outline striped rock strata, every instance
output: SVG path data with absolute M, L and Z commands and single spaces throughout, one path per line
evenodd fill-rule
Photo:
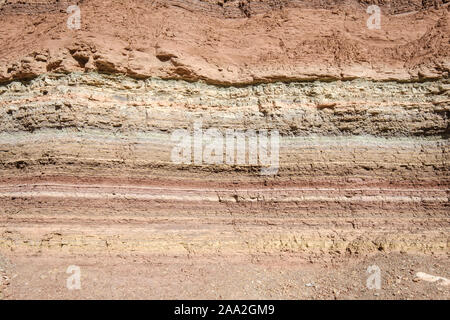
M 392 275 L 406 255 L 422 267 L 430 266 L 443 272 L 448 264 L 450 220 L 449 201 L 449 122 L 450 108 L 448 8 L 446 1 L 384 1 L 382 30 L 367 30 L 365 8 L 371 1 L 350 1 L 337 4 L 328 1 L 150 1 L 148 6 L 138 1 L 78 1 L 82 14 L 82 29 L 67 30 L 66 2 L 3 1 L 0 11 L 0 42 L 0 224 L 0 268 L 21 274 L 7 291 L 14 297 L 134 297 L 143 280 L 131 278 L 129 270 L 160 272 L 158 291 L 144 291 L 137 297 L 232 298 L 295 298 L 303 284 L 292 271 L 313 274 L 324 288 L 302 298 L 337 298 L 331 283 L 348 287 L 346 298 L 369 297 L 365 285 L 353 285 L 348 271 L 362 256 L 364 269 L 374 256 Z M 58 276 L 52 285 L 44 281 L 57 267 L 76 263 L 87 266 L 87 291 L 79 295 L 65 292 Z M 113 274 L 113 270 L 124 277 L 114 282 L 120 289 L 115 296 L 108 284 L 93 285 L 100 275 Z M 449 291 L 421 287 L 409 289 L 414 298 L 425 292 L 434 298 L 449 298 Z M 296 261 L 311 261 L 313 269 L 296 269 Z M 49 270 L 41 280 L 33 276 L 35 269 Z M 261 287 L 235 286 L 261 280 Z M 206 279 L 217 285 L 213 291 L 206 291 Z M 43 292 L 26 289 L 28 282 Z M 386 292 L 397 294 L 397 288 L 387 287 Z M 163 286 L 171 278 L 180 282 Z M 342 272 L 329 270 L 329 263 Z M 227 141 L 227 134 L 238 134 Z

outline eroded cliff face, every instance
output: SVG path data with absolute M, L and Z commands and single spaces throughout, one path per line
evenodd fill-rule
M 365 135 L 389 137 L 412 136 L 417 137 L 448 136 L 448 125 L 450 86 L 446 80 L 407 83 L 389 82 L 378 82 L 363 80 L 323 82 L 282 82 L 254 85 L 221 87 L 200 82 L 170 81 L 158 79 L 138 80 L 112 75 L 73 73 L 68 75 L 46 74 L 26 83 L 16 82 L 0 87 L 1 127 L 2 132 L 32 132 L 42 129 L 64 129 L 68 128 L 95 129 L 125 133 L 132 132 L 172 131 L 182 127 L 187 127 L 197 119 L 201 119 L 205 128 L 212 127 L 250 129 L 276 129 L 286 136 L 307 136 L 311 135 L 340 136 Z
M 137 78 L 157 77 L 233 85 L 260 82 L 365 78 L 369 79 L 411 81 L 448 77 L 449 25 L 448 4 L 435 0 L 437 9 L 419 1 L 386 1 L 381 7 L 383 28 L 374 30 L 367 28 L 367 1 L 341 1 L 336 4 L 319 1 L 229 1 L 222 3 L 193 0 L 147 1 L 80 1 L 79 6 L 82 13 L 82 29 L 68 30 L 66 9 L 69 2 L 49 1 L 37 4 L 7 1 L 2 8 L 0 63 L 0 83 L 18 79 L 29 79 L 48 72 L 94 71 L 125 74 Z M 244 6 L 250 8 L 250 17 L 242 12 Z
M 295 259 L 333 263 L 344 272 L 328 276 L 346 281 L 345 268 L 355 260 L 380 253 L 393 259 L 386 269 L 399 265 L 399 253 L 419 259 L 419 265 L 448 263 L 449 232 L 449 118 L 450 110 L 448 2 L 442 1 L 268 1 L 80 1 L 81 30 L 67 29 L 67 2 L 5 1 L 0 9 L 0 43 L 0 252 L 19 261 L 31 261 L 36 254 L 56 258 L 63 262 L 73 256 L 99 262 L 104 256 L 161 261 L 163 265 L 209 263 L 208 275 L 221 272 L 220 260 L 229 259 L 231 271 L 244 267 L 242 282 L 256 279 L 253 263 L 289 269 Z M 207 297 L 258 297 L 291 297 L 301 283 L 293 284 L 287 292 L 279 286 L 263 291 L 264 284 L 250 293 L 219 285 L 216 294 L 208 292 Z M 382 28 L 377 30 L 368 29 L 366 7 L 375 3 L 382 9 Z M 336 297 L 336 292 L 325 283 L 314 297 Z M 368 294 L 362 285 L 348 290 L 348 297 Z M 20 281 L 13 290 L 13 296 L 29 297 Z M 427 288 L 432 297 L 449 297 L 449 291 Z M 244 132 L 246 141 L 239 146 L 237 136 L 227 140 L 229 133 Z M 195 157 L 207 154 L 214 145 L 214 160 Z M 174 152 L 181 140 L 186 142 L 182 155 Z M 92 288 L 94 297 L 109 297 L 99 289 Z M 202 297 L 199 293 L 187 290 L 185 298 Z M 180 298 L 175 289 L 162 296 Z M 408 291 L 420 295 L 424 287 L 415 287 Z M 145 292 L 145 297 L 162 297 L 155 292 Z M 258 141 L 253 160 L 251 141 Z M 49 267 L 51 263 L 43 258 L 37 264 Z M 24 266 L 16 268 L 27 275 L 31 269 Z M 268 279 L 275 273 L 265 270 Z M 195 142 L 200 131 L 200 146 Z M 267 141 L 260 136 L 268 131 Z M 230 155 L 229 141 L 234 141 Z

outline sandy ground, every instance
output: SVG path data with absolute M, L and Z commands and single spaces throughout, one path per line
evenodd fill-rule
M 105 251 L 101 254 L 53 254 L 44 252 L 31 255 L 4 251 L 0 257 L 3 279 L 1 296 L 5 299 L 295 299 L 450 299 L 450 290 L 448 286 L 419 280 L 414 276 L 418 272 L 425 272 L 434 275 L 449 277 L 448 268 L 448 257 L 415 255 L 398 253 L 348 256 L 297 255 L 287 253 L 274 256 L 201 256 L 191 255 L 168 256 L 133 254 L 109 254 Z M 69 290 L 66 286 L 67 279 L 71 275 L 65 272 L 70 265 L 79 266 L 81 271 L 81 290 Z M 366 283 L 369 276 L 367 268 L 375 264 L 380 268 L 381 282 L 381 289 L 368 289 Z

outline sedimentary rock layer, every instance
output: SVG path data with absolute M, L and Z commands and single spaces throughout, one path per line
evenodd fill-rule
M 122 133 L 133 132 L 172 131 L 176 129 L 190 127 L 194 121 L 201 120 L 204 128 L 213 127 L 243 129 L 278 129 L 281 134 L 290 136 L 323 135 L 421 136 L 443 136 L 449 134 L 448 120 L 450 112 L 450 85 L 447 80 L 416 83 L 378 82 L 363 80 L 328 82 L 297 82 L 250 85 L 242 87 L 230 86 L 226 87 L 181 81 L 168 81 L 155 79 L 137 80 L 121 77 L 92 74 L 44 75 L 27 83 L 13 82 L 0 88 L 1 119 L 0 128 L 1 132 L 32 132 L 39 129 L 54 128 L 60 129 L 69 128 L 109 130 Z
M 444 81 L 415 83 L 377 82 L 359 80 L 338 82 L 301 82 L 264 84 L 241 87 L 220 87 L 213 85 L 154 79 L 142 80 L 94 74 L 72 74 L 68 75 L 46 75 L 26 83 L 14 82 L 1 88 L 0 170 L 2 174 L 0 196 L 8 228 L 16 226 L 15 241 L 6 232 L 3 246 L 40 248 L 48 230 L 40 227 L 37 234 L 26 231 L 28 224 L 55 218 L 59 225 L 73 220 L 82 225 L 90 221 L 97 221 L 105 226 L 122 219 L 135 223 L 179 230 L 175 236 L 165 231 L 150 236 L 144 231 L 127 240 L 113 240 L 101 232 L 88 241 L 75 231 L 58 235 L 62 244 L 83 250 L 88 246 L 99 249 L 108 243 L 109 248 L 127 246 L 143 251 L 180 253 L 188 242 L 190 249 L 200 254 L 211 254 L 217 251 L 231 253 L 273 253 L 281 249 L 303 252 L 322 250 L 340 252 L 390 250 L 418 252 L 447 252 L 449 162 L 448 125 L 448 83 Z M 273 175 L 261 176 L 259 163 L 226 163 L 226 155 L 216 164 L 191 160 L 181 164 L 173 161 L 173 132 L 182 128 L 192 136 L 194 123 L 200 123 L 204 131 L 212 127 L 225 134 L 227 129 L 279 130 L 280 134 L 278 168 Z M 193 234 L 190 229 L 203 224 L 207 230 Z M 241 231 L 233 233 L 235 223 Z
M 12 1 L 0 2 L 0 117 L 0 273 L 6 256 L 20 264 L 21 276 L 13 289 L 15 296 L 30 296 L 27 284 L 36 266 L 52 269 L 55 263 L 90 263 L 103 277 L 120 264 L 128 285 L 130 267 L 140 258 L 153 271 L 167 268 L 183 287 L 186 270 L 200 263 L 206 275 L 240 271 L 228 277 L 254 283 L 254 263 L 265 269 L 263 286 L 276 277 L 275 294 L 262 295 L 279 298 L 295 296 L 300 286 L 277 274 L 300 261 L 323 261 L 322 272 L 339 259 L 341 270 L 354 263 L 356 257 L 378 257 L 388 272 L 401 255 L 440 271 L 448 260 L 449 246 L 450 143 L 449 22 L 447 1 L 202 1 L 198 0 L 118 1 L 78 1 L 81 14 L 81 28 L 76 30 L 67 27 L 67 1 Z M 379 4 L 382 11 L 381 29 L 367 28 L 367 5 Z M 178 288 L 162 294 L 160 285 L 149 297 L 181 297 Z M 254 297 L 242 288 L 229 290 L 235 298 Z M 449 291 L 427 289 L 435 297 L 448 298 Z M 325 297 L 338 297 L 324 279 Z M 135 287 L 127 286 L 123 297 L 135 296 Z M 203 294 L 206 287 L 203 277 L 197 286 Z M 199 297 L 188 290 L 185 298 Z M 224 297 L 215 291 L 207 297 Z M 110 297 L 102 291 L 95 297 Z M 106 271 L 97 266 L 109 263 Z M 47 291 L 50 298 L 58 291 Z M 96 291 L 92 281 L 86 285 Z
M 93 71 L 124 74 L 137 78 L 157 77 L 225 84 L 242 84 L 279 81 L 369 78 L 367 79 L 412 81 L 449 77 L 449 31 L 448 2 L 435 0 L 436 9 L 426 1 L 386 1 L 381 7 L 382 16 L 380 29 L 372 30 L 367 28 L 367 21 L 370 16 L 366 11 L 370 1 L 299 1 L 227 1 L 222 3 L 193 0 L 124 1 L 79 1 L 81 24 L 78 30 L 67 29 L 67 21 L 70 16 L 66 11 L 69 3 L 51 0 L 37 3 L 8 1 L 1 7 L 0 36 L 0 82 L 33 78 L 47 72 Z

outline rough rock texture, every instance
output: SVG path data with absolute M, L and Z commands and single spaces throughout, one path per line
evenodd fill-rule
M 409 136 L 446 136 L 450 133 L 448 123 L 450 108 L 450 84 L 445 80 L 416 83 L 376 82 L 361 80 L 326 82 L 306 82 L 274 83 L 236 87 L 221 87 L 199 83 L 150 79 L 145 81 L 113 76 L 103 76 L 92 74 L 45 75 L 25 84 L 16 81 L 0 88 L 0 115 L 2 119 L 0 130 L 4 132 L 25 131 L 31 132 L 41 129 L 54 129 L 75 128 L 112 130 L 124 133 L 133 132 L 172 131 L 201 119 L 205 129 L 209 127 L 252 129 L 277 129 L 284 135 L 305 136 L 313 134 L 324 135 L 336 135 Z
M 0 105 L 0 277 L 0 298 L 343 298 L 450 298 L 449 287 L 419 282 L 413 276 L 418 271 L 448 278 L 450 216 L 449 212 L 450 159 L 449 6 L 447 1 L 299 1 L 290 0 L 234 1 L 168 0 L 146 1 L 77 1 L 81 9 L 81 30 L 67 29 L 67 1 L 7 1 L 0 1 Z M 228 130 L 278 131 L 280 136 L 279 166 L 273 174 L 262 176 L 263 160 L 228 163 L 226 147 L 217 164 L 173 161 L 174 133 L 183 128 L 188 137 L 198 124 L 226 136 Z M 66 270 L 69 265 L 82 266 L 83 290 L 73 292 L 65 288 Z M 372 291 L 366 287 L 367 267 L 376 264 L 382 269 L 382 290 Z M 366 7 L 377 3 L 382 9 L 381 30 L 368 30 Z
M 367 1 L 341 1 L 336 6 L 332 0 L 325 4 L 321 1 L 228 1 L 221 6 L 217 3 L 194 0 L 135 1 L 80 1 L 82 29 L 70 31 L 66 25 L 68 15 L 65 10 L 67 3 L 47 0 L 47 4 L 30 5 L 8 1 L 1 7 L 0 64 L 0 83 L 18 79 L 30 79 L 46 72 L 94 71 L 125 74 L 137 78 L 157 77 L 195 81 L 202 79 L 210 83 L 233 84 L 279 81 L 368 78 L 379 80 L 395 80 L 408 81 L 448 77 L 450 65 L 447 53 L 450 49 L 448 4 L 436 0 L 438 9 L 423 10 L 429 5 L 419 5 L 419 1 L 388 1 L 382 8 L 383 13 L 392 11 L 393 15 L 383 15 L 381 30 L 370 30 L 365 26 L 369 15 L 365 11 Z M 250 17 L 239 10 L 239 3 L 247 2 L 250 7 Z

